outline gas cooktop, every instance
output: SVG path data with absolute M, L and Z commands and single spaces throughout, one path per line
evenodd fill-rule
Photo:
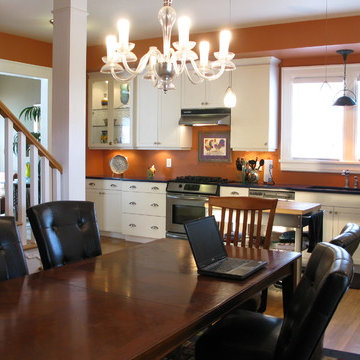
M 214 184 L 227 183 L 229 179 L 219 177 L 201 176 L 179 176 L 181 177 L 177 177 L 174 179 L 169 181 L 176 182 L 187 183 L 206 184 Z

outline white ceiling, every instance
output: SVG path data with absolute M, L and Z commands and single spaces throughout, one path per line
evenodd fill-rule
M 325 19 L 326 5 L 328 9 L 328 18 L 360 15 L 360 0 L 235 0 L 173 0 L 173 4 L 178 16 L 186 14 L 192 19 L 192 32 L 202 32 L 216 30 L 231 23 L 231 27 L 244 27 L 318 19 Z M 130 36 L 132 40 L 161 36 L 161 30 L 157 18 L 157 13 L 163 4 L 163 0 L 88 0 L 88 45 L 104 44 L 105 35 L 116 32 L 116 22 L 121 16 L 129 19 L 131 23 Z M 53 0 L 0 0 L 0 32 L 17 35 L 50 42 L 52 38 L 52 27 L 48 20 L 52 17 L 51 13 Z M 230 1 L 232 10 L 230 15 Z

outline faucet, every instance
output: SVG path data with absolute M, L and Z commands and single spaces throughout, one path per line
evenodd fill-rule
M 343 187 L 348 188 L 349 188 L 349 184 L 350 172 L 349 170 L 342 170 L 342 171 L 341 175 L 345 176 L 345 186 Z
M 354 176 L 354 188 L 357 189 L 358 187 L 358 176 Z

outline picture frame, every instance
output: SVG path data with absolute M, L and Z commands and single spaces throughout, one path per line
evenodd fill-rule
M 220 131 L 218 132 L 199 132 L 198 137 L 198 158 L 199 162 L 231 162 L 230 139 L 230 131 Z

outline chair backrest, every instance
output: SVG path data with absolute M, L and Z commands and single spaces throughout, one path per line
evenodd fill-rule
M 339 235 L 334 238 L 330 243 L 334 244 L 343 248 L 348 251 L 352 257 L 354 253 L 359 245 L 360 241 L 360 226 L 354 223 L 349 223 L 344 226 L 344 227 Z
M 28 274 L 28 270 L 22 247 L 16 225 L 14 217 L 6 216 L 1 216 L 0 219 L 0 281 L 4 280 L 8 280 L 14 278 L 23 276 Z
M 236 245 L 268 249 L 270 247 L 271 235 L 276 207 L 278 199 L 266 199 L 254 197 L 209 197 L 209 215 L 213 215 L 214 208 L 221 208 L 220 233 L 228 245 L 232 242 Z M 263 219 L 263 212 L 268 211 L 268 217 L 264 241 L 261 238 L 261 227 Z M 241 242 L 238 241 L 241 234 Z M 246 242 L 248 234 L 248 242 Z
M 284 318 L 276 348 L 275 358 L 278 360 L 306 360 L 310 359 L 314 351 L 321 345 L 322 337 L 326 328 L 342 297 L 348 288 L 353 274 L 353 263 L 350 254 L 342 248 L 328 243 L 318 243 L 312 253 L 303 275 L 294 293 L 293 299 Z
M 96 218 L 94 203 L 86 201 L 55 201 L 34 206 L 27 209 L 27 214 L 36 240 L 43 265 L 45 269 L 64 265 L 68 263 L 96 256 L 102 254 L 101 249 L 100 236 Z

